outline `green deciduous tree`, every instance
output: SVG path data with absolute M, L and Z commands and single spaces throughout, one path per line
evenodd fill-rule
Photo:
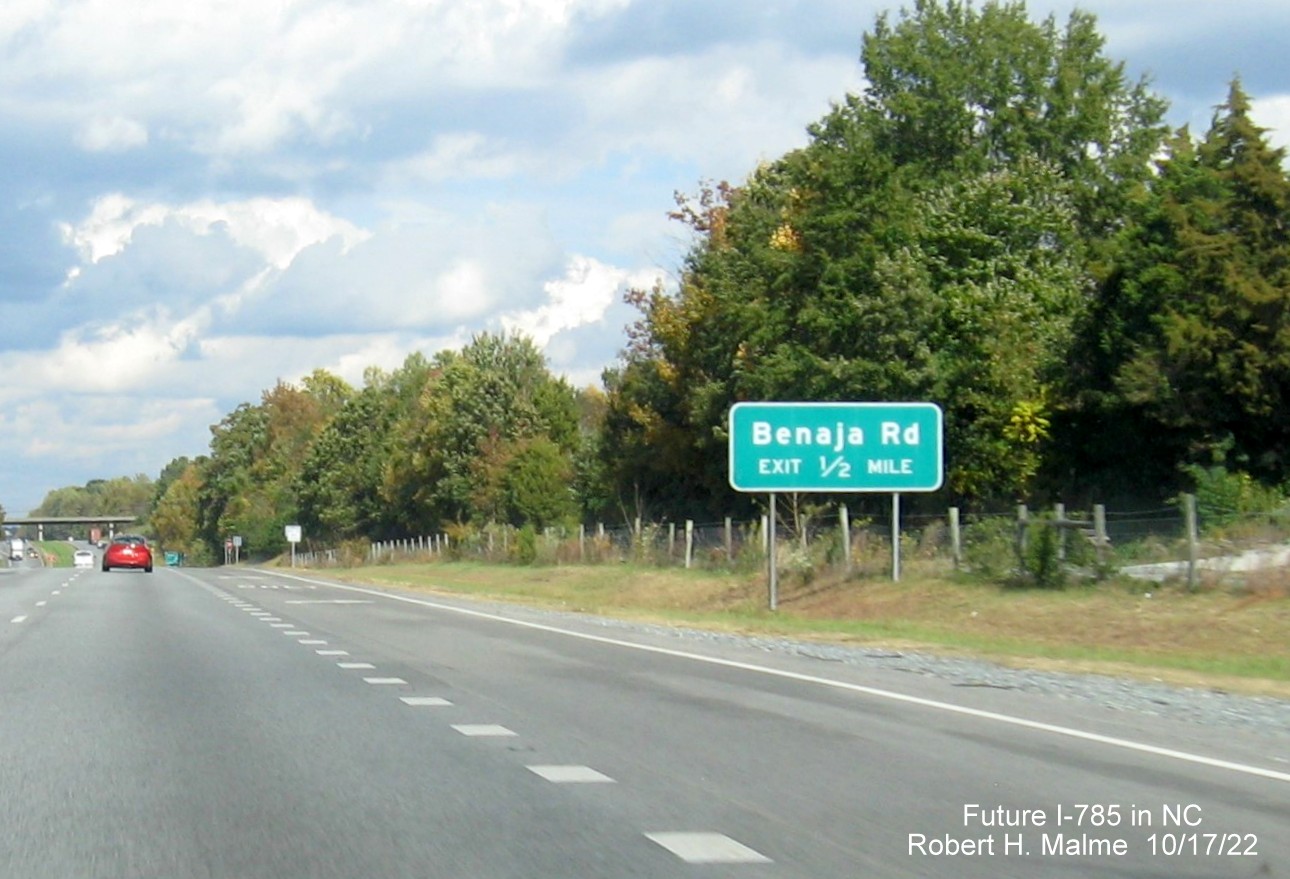
M 229 536 L 241 536 L 248 553 L 274 553 L 286 548 L 284 525 L 295 524 L 299 515 L 298 474 L 315 439 L 353 392 L 344 382 L 322 371 L 315 371 L 298 386 L 281 381 L 263 393 L 259 405 L 242 404 L 212 428 L 211 453 L 203 469 L 200 493 L 201 533 L 214 553 Z
M 396 535 L 398 516 L 382 496 L 382 491 L 394 423 L 408 411 L 414 398 L 408 388 L 422 386 L 427 376 L 427 363 L 420 354 L 409 357 L 400 369 L 391 374 L 370 371 L 366 387 L 349 397 L 312 442 L 299 470 L 295 489 L 300 505 L 300 520 L 308 540 L 332 541 L 360 537 L 382 539 Z
M 677 211 L 697 235 L 675 293 L 636 291 L 632 300 L 642 312 L 621 365 L 611 376 L 602 452 L 619 495 L 682 510 L 731 508 L 725 473 L 725 414 L 737 400 L 933 400 L 946 409 L 950 488 L 961 497 L 985 501 L 1015 497 L 1043 467 L 1051 400 L 1048 389 L 1069 356 L 1076 323 L 1087 306 L 1098 259 L 1123 203 L 1150 177 L 1152 156 L 1161 141 L 1163 103 L 1104 56 L 1093 17 L 1076 12 L 1063 30 L 1051 19 L 1035 25 L 1018 3 L 971 4 L 922 0 L 896 18 L 880 17 L 862 50 L 868 90 L 848 97 L 810 130 L 810 144 L 758 169 L 740 186 L 709 185 Z
M 139 474 L 133 477 L 119 477 L 91 480 L 84 486 L 65 486 L 49 492 L 31 515 L 57 517 L 77 517 L 99 515 L 131 515 L 137 517 L 139 521 L 136 527 L 144 527 L 155 500 L 155 485 L 148 475 Z M 87 536 L 89 526 L 74 526 L 68 532 L 82 537 Z
M 185 459 L 186 464 L 177 472 L 168 466 L 166 488 L 156 503 L 151 516 L 151 525 L 157 539 L 166 550 L 184 553 L 190 563 L 208 563 L 214 557 L 208 544 L 201 539 L 199 502 L 202 483 L 202 460 L 190 462 Z
M 433 527 L 446 522 L 484 521 L 501 516 L 507 506 L 503 497 L 501 473 L 520 441 L 545 436 L 570 459 L 578 445 L 578 416 L 574 393 L 567 383 L 551 375 L 541 353 L 528 337 L 484 334 L 476 336 L 461 352 L 443 352 L 436 356 L 414 408 L 395 426 L 389 465 L 385 473 L 383 496 L 402 510 L 408 530 Z

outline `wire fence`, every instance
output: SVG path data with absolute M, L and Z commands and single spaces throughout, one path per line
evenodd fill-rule
M 1180 504 L 1140 510 L 1070 509 L 1058 504 L 1042 511 L 1021 506 L 1008 512 L 966 513 L 955 509 L 899 515 L 891 511 L 852 515 L 846 505 L 780 506 L 774 525 L 777 570 L 809 578 L 828 573 L 875 578 L 900 571 L 936 575 L 965 571 L 995 578 L 1099 579 L 1118 575 L 1156 582 L 1179 580 L 1194 588 L 1210 585 L 1246 585 L 1254 581 L 1290 582 L 1290 514 L 1253 513 L 1188 520 L 1187 506 Z M 449 531 L 375 543 L 359 542 L 297 553 L 297 565 L 318 567 L 450 559 L 532 564 L 633 564 L 712 570 L 765 570 L 769 553 L 770 519 L 765 515 L 748 521 L 729 517 L 719 521 L 635 521 L 624 524 L 600 523 L 541 531 L 498 524 L 481 527 L 456 526 Z

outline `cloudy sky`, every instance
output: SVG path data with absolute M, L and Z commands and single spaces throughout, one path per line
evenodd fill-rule
M 15 516 L 36 507 L 50 489 L 103 477 L 157 473 L 173 457 L 207 452 L 210 424 L 273 385 L 324 367 L 359 385 L 366 366 L 396 367 L 409 352 L 458 348 L 478 331 L 523 330 L 543 346 L 552 367 L 578 385 L 591 384 L 616 356 L 632 315 L 620 301 L 625 287 L 670 282 L 687 243 L 683 229 L 666 219 L 674 190 L 692 192 L 702 179 L 742 180 L 757 163 L 805 143 L 804 128 L 845 94 L 864 87 L 857 58 L 861 36 L 891 0 L 131 0 L 4 0 L 0 15 L 0 505 Z M 1172 101 L 1171 121 L 1203 127 L 1238 73 L 1255 100 L 1256 118 L 1279 144 L 1290 143 L 1290 70 L 1284 59 L 1290 7 L 1285 0 L 1085 0 L 1108 39 L 1108 51 Z M 1072 4 L 1032 0 L 1031 11 L 1066 18 Z

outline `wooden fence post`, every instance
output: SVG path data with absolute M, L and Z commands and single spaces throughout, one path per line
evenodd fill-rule
M 1198 583 L 1198 521 L 1195 494 L 1182 494 L 1184 513 L 1185 527 L 1188 550 L 1187 587 L 1189 592 L 1196 590 Z
M 953 567 L 956 571 L 960 569 L 962 564 L 962 549 L 960 523 L 960 510 L 957 506 L 949 508 L 949 518 L 950 536 Z
M 694 524 L 692 520 L 687 519 L 685 523 L 685 569 L 691 568 L 693 555 Z
M 1057 557 L 1059 562 L 1064 562 L 1066 558 L 1066 548 L 1065 508 L 1064 503 L 1055 503 L 1054 508 L 1055 526 L 1057 529 L 1058 536 Z
M 1106 525 L 1106 513 L 1104 504 L 1094 504 L 1094 524 L 1096 557 L 1099 569 L 1106 563 L 1106 549 L 1109 543 Z

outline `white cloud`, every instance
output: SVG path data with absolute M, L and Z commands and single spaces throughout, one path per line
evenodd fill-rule
M 0 7 L 0 41 L 7 41 L 20 31 L 37 23 L 52 11 L 49 0 L 6 0 Z
M 628 286 L 649 287 L 660 272 L 631 272 L 603 264 L 589 257 L 575 256 L 570 261 L 562 278 L 546 282 L 543 286 L 547 301 L 535 308 L 503 314 L 499 321 L 507 332 L 520 332 L 531 337 L 539 347 L 544 347 L 560 332 L 600 321 Z
M 390 372 L 400 367 L 410 354 L 419 351 L 430 357 L 442 350 L 460 350 L 468 343 L 471 334 L 464 328 L 447 335 L 420 337 L 403 334 L 385 334 L 356 337 L 339 337 L 326 340 L 330 352 L 317 351 L 318 357 L 308 369 L 301 367 L 292 380 L 298 380 L 319 366 L 337 375 L 355 387 L 361 387 L 365 372 L 371 367 Z
M 111 324 L 78 328 L 66 332 L 55 350 L 47 352 L 15 352 L 0 359 L 7 371 L 30 377 L 34 386 L 44 391 L 97 392 L 116 392 L 145 389 L 156 384 L 197 337 L 203 322 L 200 316 L 176 320 L 160 311 L 154 314 L 135 314 Z
M 717 46 L 680 58 L 642 58 L 579 74 L 571 85 L 581 94 L 589 116 L 584 149 L 599 149 L 601 157 L 617 152 L 661 155 L 698 163 L 706 176 L 726 175 L 739 180 L 763 157 L 776 156 L 806 142 L 805 126 L 829 111 L 828 101 L 860 88 L 861 78 L 855 58 L 843 55 L 803 56 L 781 45 L 768 42 L 753 45 Z M 821 82 L 831 83 L 829 93 L 821 94 Z
M 281 269 L 289 265 L 300 251 L 313 244 L 337 238 L 347 247 L 364 240 L 369 234 L 348 222 L 320 210 L 305 198 L 257 198 L 241 201 L 218 202 L 206 200 L 177 205 L 158 203 L 140 203 L 120 193 L 113 193 L 96 199 L 88 217 L 76 225 L 62 224 L 64 239 L 78 250 L 86 261 L 94 263 L 123 251 L 141 226 L 159 226 L 171 220 L 199 235 L 209 234 L 216 227 L 223 228 L 234 242 L 260 252 L 271 266 Z
M 251 336 L 228 335 L 208 338 L 200 344 L 201 361 L 191 365 L 193 381 L 199 381 L 200 375 L 209 375 L 212 380 L 209 391 L 225 399 L 235 395 L 238 400 L 254 401 L 278 380 L 297 382 L 318 368 L 330 371 L 356 387 L 361 385 L 365 370 L 372 367 L 389 371 L 399 367 L 411 352 L 420 351 L 429 356 L 443 349 L 460 349 L 469 340 L 469 333 L 463 331 L 439 336 L 422 336 L 408 333 L 342 334 L 314 337 L 257 335 Z
M 77 143 L 83 149 L 89 152 L 110 152 L 123 151 L 143 146 L 148 143 L 149 138 L 146 126 L 134 120 L 120 116 L 94 118 L 86 125 L 77 136 Z
M 430 182 L 472 179 L 502 179 L 513 176 L 533 165 L 532 160 L 525 157 L 525 153 L 508 148 L 499 141 L 477 132 L 460 132 L 437 136 L 427 151 L 392 164 L 390 171 L 397 177 L 406 176 Z
M 0 443 L 0 452 L 54 460 L 64 465 L 85 462 L 101 467 L 115 461 L 110 476 L 132 475 L 140 471 L 156 476 L 153 457 L 159 447 L 172 451 L 165 460 L 186 453 L 182 450 L 193 442 L 193 426 L 218 420 L 221 414 L 214 400 L 202 396 L 161 400 L 135 396 L 112 395 L 99 397 L 70 397 L 59 400 L 40 399 L 19 404 L 0 416 L 0 429 L 4 438 Z
M 1275 146 L 1290 149 L 1290 94 L 1282 94 L 1263 98 L 1257 98 L 1252 101 L 1251 116 L 1257 124 L 1268 129 L 1268 139 Z
M 261 289 L 243 299 L 237 315 L 240 323 L 257 328 L 271 327 L 307 336 L 360 332 L 444 335 L 469 322 L 480 327 L 496 309 L 522 307 L 537 300 L 541 293 L 540 278 L 562 259 L 559 247 L 551 238 L 544 212 L 524 206 L 500 205 L 469 217 L 425 213 L 419 217 L 408 216 L 397 224 L 382 224 L 365 240 L 346 250 L 334 239 L 302 250 L 288 269 L 267 280 Z
M 171 0 L 132 0 L 127 10 L 114 0 L 57 4 L 14 1 L 0 11 L 0 40 L 22 32 L 26 38 L 9 46 L 11 61 L 0 66 L 0 88 L 34 114 L 58 116 L 75 111 L 80 100 L 65 84 L 91 82 L 96 116 L 129 118 L 146 130 L 162 123 L 170 136 L 209 153 L 226 155 L 261 154 L 298 135 L 324 143 L 341 136 L 364 136 L 366 106 L 396 102 L 405 96 L 472 88 L 530 88 L 557 69 L 561 47 L 576 21 L 597 17 L 626 4 L 627 0 L 472 0 L 468 2 L 301 0 L 224 0 L 218 3 L 176 3 Z M 102 124 L 79 137 L 89 145 L 103 142 Z

